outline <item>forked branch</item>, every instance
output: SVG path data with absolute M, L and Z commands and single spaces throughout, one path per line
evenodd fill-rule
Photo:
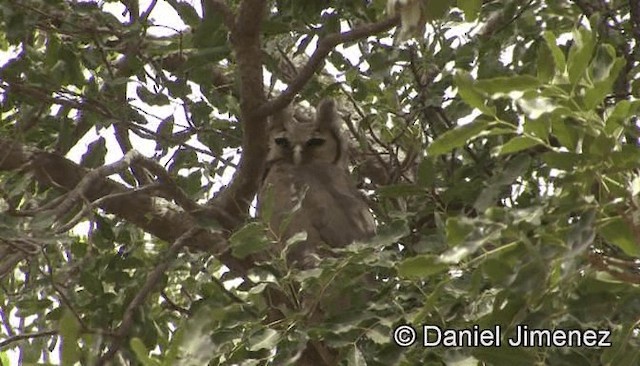
M 330 34 L 319 40 L 317 47 L 306 64 L 300 71 L 296 77 L 282 94 L 261 106 L 256 114 L 268 116 L 287 106 L 293 99 L 298 92 L 302 89 L 321 66 L 327 55 L 338 45 L 347 42 L 355 41 L 364 38 L 389 30 L 400 22 L 398 17 L 393 17 L 374 23 L 362 25 L 343 33 L 336 33 Z

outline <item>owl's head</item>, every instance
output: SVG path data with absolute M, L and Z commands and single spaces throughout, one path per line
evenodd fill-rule
M 335 106 L 335 102 L 331 99 L 325 99 L 317 105 L 315 118 L 307 120 L 300 118 L 295 118 L 291 107 L 286 108 L 273 116 L 270 120 L 269 130 L 270 146 L 268 161 L 273 162 L 277 161 L 297 165 L 301 165 L 321 162 L 334 164 L 343 165 L 345 160 L 345 149 L 340 127 L 340 120 Z

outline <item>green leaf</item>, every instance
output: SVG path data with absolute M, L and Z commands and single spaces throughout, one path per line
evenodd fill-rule
M 637 240 L 637 238 L 629 227 L 629 226 L 622 218 L 618 217 L 608 221 L 598 229 L 598 233 L 607 241 L 617 246 L 621 249 L 628 255 L 635 257 L 640 257 L 640 246 Z
M 60 46 L 61 48 L 60 38 L 55 34 L 50 34 L 47 38 L 47 42 L 45 54 L 45 67 L 53 68 L 60 60 Z
M 571 225 L 571 229 L 568 233 L 566 238 L 567 246 L 571 249 L 571 253 L 575 255 L 570 257 L 572 261 L 580 254 L 586 251 L 595 238 L 595 229 L 594 225 L 596 214 L 596 209 L 590 209 L 580 215 L 579 219 Z
M 421 255 L 405 259 L 397 265 L 398 276 L 405 278 L 422 279 L 445 271 L 449 268 L 447 265 L 440 262 L 436 256 L 430 255 Z
M 372 327 L 371 327 L 366 330 L 366 337 L 378 345 L 382 345 L 389 344 L 391 340 L 389 336 L 390 332 L 390 329 L 381 324 L 378 324 Z
M 473 348 L 472 355 L 478 359 L 485 362 L 490 365 L 509 365 L 532 366 L 537 364 L 536 356 L 530 348 L 504 346 L 504 341 L 502 347 L 481 347 Z
M 600 44 L 597 49 L 594 57 L 589 66 L 589 76 L 593 83 L 607 80 L 617 76 L 615 75 L 611 75 L 611 71 L 615 60 L 616 60 L 616 51 L 614 47 L 609 44 Z
M 152 92 L 148 90 L 145 86 L 141 85 L 136 89 L 138 98 L 145 103 L 152 106 L 163 106 L 169 104 L 169 99 L 166 95 L 161 92 Z
M 583 27 L 573 30 L 573 38 L 574 42 L 569 51 L 567 62 L 567 69 L 569 77 L 569 81 L 573 84 L 575 84 L 582 78 L 587 67 L 592 57 L 595 43 L 594 37 L 591 31 Z
M 251 222 L 246 225 L 234 233 L 229 239 L 233 255 L 239 258 L 244 258 L 248 255 L 262 251 L 270 246 L 271 242 L 266 238 L 264 226 L 260 223 L 256 222 Z
M 186 24 L 193 28 L 199 25 L 202 21 L 202 20 L 193 6 L 191 6 L 188 2 L 180 1 L 169 1 L 168 3 L 174 7 L 178 13 L 182 21 Z
M 248 339 L 248 349 L 251 351 L 257 351 L 263 349 L 274 349 L 278 343 L 280 339 L 280 334 L 275 330 L 267 328 L 255 335 Z
M 299 244 L 304 242 L 307 238 L 307 233 L 304 231 L 295 234 L 290 237 L 286 240 L 285 246 L 285 250 L 289 251 L 290 250 L 295 246 Z
M 510 159 L 505 165 L 503 169 L 501 169 L 492 176 L 486 186 L 478 196 L 474 204 L 474 208 L 479 212 L 483 212 L 488 208 L 494 206 L 499 199 L 504 196 L 507 186 L 512 185 L 518 178 L 524 174 L 529 167 L 532 159 L 526 154 L 519 154 Z
M 567 171 L 573 171 L 577 166 L 581 166 L 584 162 L 584 157 L 580 154 L 569 152 L 564 152 L 548 151 L 550 152 L 543 153 L 542 156 L 543 161 L 551 168 Z
M 613 151 L 616 147 L 616 141 L 612 138 L 602 133 L 592 140 L 590 144 L 584 146 L 588 146 L 588 152 L 594 156 L 604 158 L 608 158 Z
M 536 67 L 537 75 L 538 79 L 542 82 L 548 82 L 552 80 L 556 72 L 555 67 L 556 63 L 550 48 L 547 43 L 539 43 L 538 48 Z M 560 70 L 561 73 L 564 70 Z
M 444 133 L 431 143 L 427 149 L 427 153 L 431 156 L 438 156 L 449 152 L 454 149 L 459 148 L 466 144 L 468 141 L 476 138 L 484 134 L 491 125 L 488 121 L 482 120 L 477 120 L 465 125 L 457 127 Z
M 459 264 L 461 261 L 474 253 L 483 246 L 494 241 L 499 238 L 502 230 L 497 229 L 487 233 L 482 233 L 477 230 L 475 230 L 466 237 L 463 243 L 453 246 L 448 250 L 440 255 L 438 258 L 441 263 L 450 264 Z
M 221 308 L 213 309 L 208 305 L 197 307 L 195 313 L 188 318 L 178 330 L 176 342 L 179 342 L 179 347 L 181 355 L 180 362 L 176 365 L 207 365 L 212 360 L 220 345 L 212 339 L 209 327 L 214 319 L 233 316 L 227 313 L 227 308 Z
M 476 81 L 474 87 L 490 95 L 496 95 L 507 94 L 514 91 L 521 91 L 535 89 L 541 85 L 540 81 L 535 77 L 528 75 L 514 75 L 514 76 L 491 78 L 493 79 L 484 79 Z
M 527 133 L 531 135 L 540 138 L 544 142 L 548 141 L 549 137 L 550 127 L 550 121 L 541 119 L 532 120 L 534 119 L 525 118 L 523 126 L 523 132 Z
M 417 174 L 418 180 L 418 184 L 423 187 L 431 187 L 434 183 L 435 179 L 437 175 L 435 164 L 433 162 L 431 158 L 426 158 L 422 160 L 418 166 Z
M 448 12 L 451 7 L 453 0 L 435 0 L 429 1 L 427 8 L 425 10 L 425 17 L 427 21 L 430 21 L 442 19 Z
M 447 242 L 450 246 L 454 246 L 462 243 L 467 236 L 473 229 L 473 223 L 468 219 L 463 217 L 463 218 L 452 217 L 447 219 L 446 224 L 446 238 Z
M 404 197 L 408 197 L 417 195 L 424 194 L 424 188 L 421 187 L 414 184 L 398 184 L 394 185 L 389 185 L 378 188 L 377 192 L 380 196 L 385 197 L 393 198 Z
M 2 351 L 1 353 L 0 351 L 0 365 L 10 365 L 9 358 L 9 356 L 7 352 Z
M 614 134 L 616 130 L 624 126 L 629 119 L 637 114 L 640 107 L 640 101 L 637 100 L 633 101 L 623 100 L 618 102 L 615 106 L 607 111 L 607 116 L 605 122 L 605 133 L 610 136 Z M 617 138 L 619 136 L 612 136 Z
M 213 11 L 208 13 L 193 31 L 193 43 L 195 47 L 201 50 L 209 48 L 217 48 L 226 44 L 228 36 L 226 28 L 223 25 L 223 17 L 221 13 Z M 213 62 L 218 60 L 216 58 L 210 61 Z
M 378 248 L 382 248 L 390 245 L 395 243 L 399 240 L 407 235 L 410 231 L 406 220 L 400 219 L 396 219 L 390 223 L 380 228 L 378 234 L 374 237 L 370 239 L 366 242 L 366 245 L 371 247 Z
M 495 258 L 489 258 L 481 264 L 482 271 L 486 274 L 488 278 L 495 283 L 504 284 L 509 280 L 513 273 L 512 268 L 503 260 Z
M 587 110 L 593 109 L 600 104 L 609 93 L 611 93 L 613 86 L 620 72 L 624 67 L 626 63 L 625 59 L 621 57 L 614 58 L 612 62 L 609 62 L 607 55 L 608 56 L 615 56 L 615 51 L 611 45 L 603 45 L 598 48 L 598 51 L 596 57 L 593 63 L 595 69 L 599 70 L 593 72 L 596 81 L 593 86 L 587 89 L 584 98 L 584 105 Z M 598 56 L 606 53 L 606 56 Z
M 468 22 L 472 22 L 476 20 L 479 14 L 482 4 L 482 0 L 457 0 L 457 7 L 463 11 L 465 15 L 465 20 Z
M 137 359 L 141 362 L 143 366 L 159 366 L 160 362 L 152 359 L 148 356 L 149 352 L 141 339 L 137 337 L 133 337 L 130 342 L 131 349 L 133 350 L 136 355 Z
M 86 153 L 82 155 L 81 160 L 81 165 L 88 168 L 95 168 L 104 165 L 106 153 L 107 153 L 106 142 L 104 137 L 100 136 L 98 139 L 88 145 Z
M 261 197 L 257 210 L 259 213 L 259 218 L 263 223 L 268 224 L 271 220 L 273 214 L 274 200 L 274 194 L 272 185 L 268 185 L 262 188 Z
M 567 148 L 571 151 L 575 151 L 577 147 L 578 142 L 579 138 L 579 127 L 574 127 L 572 123 L 563 118 L 559 118 L 552 121 L 552 131 L 554 135 L 563 147 Z
M 78 337 L 80 333 L 80 324 L 74 315 L 70 310 L 66 309 L 59 323 L 59 331 L 62 339 L 61 354 L 61 361 L 63 365 L 73 365 L 80 360 L 80 349 L 78 343 Z
M 470 74 L 466 71 L 458 70 L 454 76 L 454 82 L 458 89 L 458 93 L 463 100 L 470 106 L 478 109 L 485 114 L 492 116 L 496 115 L 495 107 L 491 106 L 491 107 L 486 104 L 486 99 L 482 92 L 474 86 L 474 81 Z
M 169 115 L 159 123 L 156 132 L 158 137 L 156 140 L 156 150 L 158 151 L 167 149 L 172 146 L 173 146 L 174 142 L 172 141 L 174 126 L 174 115 Z
M 497 155 L 502 155 L 509 154 L 521 151 L 537 145 L 544 144 L 542 140 L 528 136 L 524 135 L 522 136 L 517 136 L 510 140 L 505 144 L 498 147 L 497 151 Z
M 63 62 L 64 68 L 64 74 L 63 83 L 74 84 L 78 85 L 84 83 L 85 79 L 82 70 L 80 59 L 78 56 L 78 50 L 74 47 L 72 48 L 68 46 L 67 47 L 63 46 L 60 53 L 60 57 Z
M 533 96 L 526 95 L 517 101 L 519 106 L 527 115 L 531 120 L 536 120 L 546 113 L 550 113 L 555 111 L 560 107 L 553 98 L 542 97 L 537 95 Z
M 350 348 L 347 357 L 347 365 L 352 366 L 366 366 L 367 364 L 365 359 L 362 353 L 359 349 L 356 344 L 353 344 Z
M 555 35 L 550 31 L 544 31 L 543 34 L 543 38 L 545 39 L 547 47 L 549 48 L 552 57 L 554 61 L 556 73 L 559 74 L 564 74 L 566 67 L 566 63 L 565 59 L 564 54 L 557 44 Z
M 636 322 L 630 322 L 627 324 L 621 324 L 617 327 L 613 329 L 613 334 L 610 340 L 612 346 L 603 350 L 600 361 L 606 365 L 617 365 L 630 366 L 637 365 L 640 360 L 640 350 L 634 343 L 636 336 Z M 607 284 L 609 290 L 611 288 L 610 284 Z

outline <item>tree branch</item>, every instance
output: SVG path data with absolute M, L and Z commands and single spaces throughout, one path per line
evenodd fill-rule
M 629 0 L 630 16 L 631 20 L 630 18 L 634 39 L 635 37 L 636 43 L 636 49 L 635 53 L 637 53 L 638 47 L 640 43 L 640 3 L 636 0 Z
M 23 340 L 36 338 L 53 336 L 59 333 L 56 331 L 41 331 L 43 332 L 27 333 L 19 334 L 8 338 L 0 342 L 0 350 L 1 350 L 8 346 L 12 343 Z
M 86 202 L 86 206 L 72 219 L 60 227 L 57 231 L 64 232 L 69 230 L 91 211 L 107 200 L 140 191 L 145 190 L 152 192 L 163 191 L 167 193 L 168 198 L 172 199 L 186 212 L 199 217 L 214 217 L 224 227 L 234 227 L 239 223 L 223 211 L 212 207 L 205 209 L 192 200 L 176 183 L 163 167 L 153 160 L 146 157 L 135 150 L 130 150 L 121 160 L 89 171 L 72 191 L 68 193 L 66 198 L 53 209 L 57 219 L 72 211 L 75 207 L 86 195 L 87 190 L 98 181 L 114 174 L 121 173 L 127 169 L 143 168 L 156 176 L 158 184 L 149 184 L 137 190 L 131 189 L 125 192 L 107 195 L 94 201 Z
M 266 10 L 266 0 L 246 0 L 240 3 L 235 26 L 231 33 L 231 41 L 237 63 L 239 79 L 240 103 L 240 119 L 243 128 L 242 155 L 231 184 L 216 197 L 213 203 L 234 217 L 241 218 L 246 217 L 251 202 L 258 188 L 264 169 L 267 150 L 266 127 L 266 116 L 256 112 L 265 101 L 265 94 L 263 86 L 263 70 L 262 53 L 260 41 L 261 26 Z
M 150 196 L 147 191 L 134 191 L 110 179 L 103 177 L 92 182 L 83 193 L 85 199 L 92 202 L 109 195 L 114 197 L 102 202 L 99 207 L 112 214 L 137 226 L 143 230 L 167 242 L 173 242 L 184 233 L 197 225 L 197 220 L 191 214 L 176 209 L 169 205 L 159 205 L 154 197 Z M 27 170 L 32 171 L 37 182 L 46 187 L 53 187 L 68 191 L 73 191 L 90 171 L 58 155 L 44 152 L 40 150 L 22 145 L 18 142 L 0 138 L 0 171 L 10 171 Z M 216 256 L 235 273 L 245 274 L 249 264 L 241 261 L 227 253 L 228 244 L 223 234 L 204 231 L 199 233 L 189 242 L 189 247 L 201 251 L 205 250 Z M 215 214 L 217 210 L 206 210 L 203 212 Z
M 141 14 L 140 19 L 141 22 L 146 22 L 150 15 L 153 10 L 157 4 L 158 0 L 152 0 L 146 10 Z
M 319 41 L 316 49 L 313 53 L 305 66 L 301 69 L 296 77 L 282 94 L 261 106 L 256 113 L 260 115 L 268 116 L 281 109 L 286 107 L 292 101 L 294 97 L 306 84 L 319 68 L 326 57 L 337 45 L 347 42 L 353 41 L 377 34 L 388 30 L 397 25 L 399 21 L 399 17 L 392 17 L 376 23 L 362 25 L 346 32 L 329 34 Z

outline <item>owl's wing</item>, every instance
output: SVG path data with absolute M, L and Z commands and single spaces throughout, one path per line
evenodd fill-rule
M 333 164 L 311 164 L 303 167 L 284 164 L 275 164 L 270 170 L 265 179 L 258 197 L 258 208 L 261 216 L 267 214 L 263 204 L 269 201 L 266 206 L 270 206 L 269 225 L 275 233 L 285 239 L 303 231 L 307 232 L 307 239 L 290 250 L 289 254 L 292 261 L 298 262 L 301 268 L 312 268 L 314 264 L 313 256 L 318 254 L 317 250 L 324 243 L 332 247 L 343 247 L 355 241 L 365 240 L 375 235 L 375 222 L 359 191 L 355 188 L 347 172 Z M 300 204 L 296 211 L 292 211 Z
M 303 209 L 308 216 L 313 227 L 317 232 L 322 241 L 333 247 L 343 247 L 355 241 L 364 240 L 375 235 L 375 223 L 367 205 L 360 193 L 354 186 L 347 172 L 332 166 L 315 165 L 311 166 L 312 172 L 307 170 L 305 180 L 309 185 L 309 189 L 306 194 Z

